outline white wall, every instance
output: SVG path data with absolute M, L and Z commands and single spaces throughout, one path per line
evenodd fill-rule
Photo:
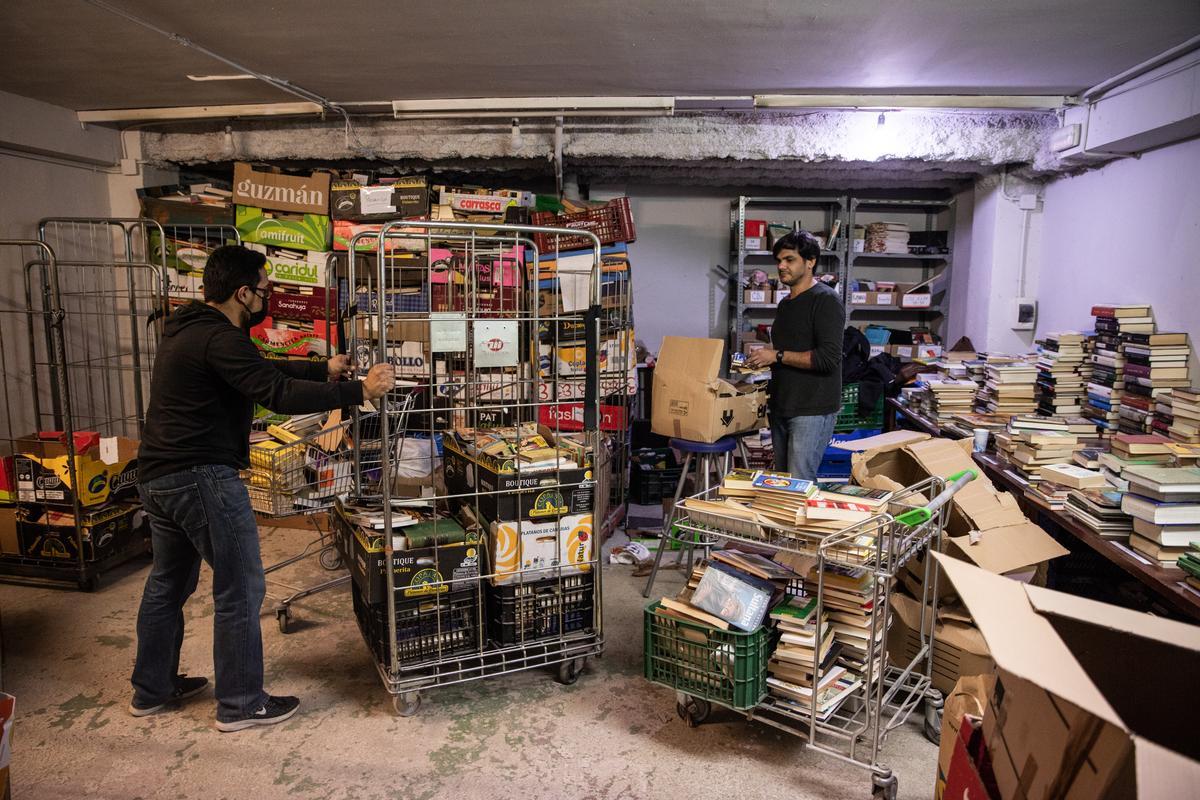
M 1145 153 L 1140 158 L 1115 161 L 1098 170 L 1053 182 L 1046 187 L 1042 250 L 1043 268 L 1039 286 L 1038 333 L 1069 329 L 1086 330 L 1092 328 L 1091 305 L 1102 303 L 1151 303 L 1159 330 L 1189 332 L 1193 348 L 1200 344 L 1200 138 Z M 1200 381 L 1194 350 L 1191 375 L 1194 384 Z

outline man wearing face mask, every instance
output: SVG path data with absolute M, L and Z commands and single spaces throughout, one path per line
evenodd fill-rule
M 153 369 L 150 397 L 139 455 L 139 492 L 150 522 L 154 562 L 146 583 L 137 623 L 138 643 L 130 713 L 141 718 L 203 691 L 208 680 L 179 673 L 180 651 L 184 633 L 183 604 L 196 588 L 202 559 L 213 572 L 215 693 L 218 731 L 232 731 L 280 722 L 294 715 L 299 705 L 298 698 L 269 696 L 263 689 L 263 661 L 259 611 L 266 591 L 256 521 L 238 470 L 249 466 L 249 435 L 255 402 L 283 414 L 313 413 L 377 400 L 394 386 L 394 369 L 386 364 L 375 365 L 361 382 L 352 379 L 348 357 L 340 354 L 324 362 L 264 360 L 247 333 L 265 317 L 270 290 L 263 255 L 239 246 L 223 246 L 213 251 L 204 270 L 204 303 L 194 301 L 168 316 Z

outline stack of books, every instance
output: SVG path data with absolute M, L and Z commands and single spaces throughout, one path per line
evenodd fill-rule
M 1124 492 L 1108 487 L 1107 488 L 1074 490 L 1070 491 L 1065 506 L 1065 511 L 1083 525 L 1104 538 L 1125 541 L 1132 531 L 1132 518 L 1120 509 Z
M 1150 312 L 1148 307 L 1123 307 L 1106 305 L 1092 307 L 1096 331 L 1091 338 L 1092 377 L 1088 384 L 1082 415 L 1099 426 L 1103 434 L 1109 435 L 1118 429 L 1120 401 L 1124 393 L 1124 368 L 1123 339 L 1119 319 L 1136 317 L 1117 317 L 1118 313 L 1126 315 Z
M 884 632 L 880 626 L 872 643 L 870 628 L 871 616 L 874 606 L 874 576 L 869 570 L 827 563 L 822 575 L 814 564 L 803 578 L 803 590 L 806 595 L 815 596 L 820 581 L 822 604 L 833 633 L 833 643 L 839 646 L 836 662 L 860 678 L 865 678 L 868 664 L 873 662 L 872 680 L 878 679 L 882 666 L 883 649 L 882 644 Z
M 1021 415 L 1012 417 L 1004 433 L 995 434 L 997 452 L 1007 461 L 1020 471 L 1027 480 L 1040 480 L 1042 467 L 1071 461 L 1076 450 L 1082 447 L 1077 434 L 1070 432 L 1068 423 L 1061 418 Z
M 1173 399 L 1173 390 L 1169 389 L 1154 398 L 1152 413 L 1151 432 L 1165 437 L 1169 437 L 1170 428 L 1174 420 Z
M 978 399 L 985 413 L 1014 415 L 1033 414 L 1037 408 L 1036 392 L 1037 370 L 1033 364 L 1025 361 L 1019 361 L 1007 363 L 994 363 L 990 357 L 986 370 L 986 380 L 983 389 L 979 391 Z
M 1139 466 L 1128 467 L 1123 473 L 1130 487 L 1122 500 L 1122 510 L 1133 518 L 1133 530 L 1129 542 L 1132 548 L 1162 566 L 1173 566 L 1177 560 L 1187 552 L 1190 543 L 1200 538 L 1200 469 L 1179 467 Z
M 1048 416 L 1063 415 L 1077 415 L 1082 413 L 1087 383 L 1092 373 L 1091 363 L 1088 359 L 1088 341 L 1082 334 L 1075 332 L 1050 333 L 1039 343 L 1040 349 L 1037 364 L 1038 413 Z
M 958 414 L 967 414 L 971 413 L 978 388 L 973 380 L 965 379 L 941 379 L 929 378 L 922 381 L 928 389 L 929 403 L 928 414 L 940 424 L 949 422 Z
M 1166 434 L 1174 441 L 1186 444 L 1200 444 L 1200 387 L 1172 388 L 1170 395 L 1171 421 Z
M 1128 427 L 1131 432 L 1148 432 L 1152 431 L 1157 402 L 1175 388 L 1187 389 L 1190 385 L 1188 363 L 1191 353 L 1186 333 L 1133 333 L 1123 334 L 1125 363 L 1125 391 L 1122 399 L 1121 418 L 1129 422 Z

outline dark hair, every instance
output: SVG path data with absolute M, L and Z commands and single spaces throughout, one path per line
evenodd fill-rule
M 241 287 L 255 288 L 258 284 L 260 271 L 264 268 L 267 259 L 263 254 L 238 245 L 229 245 L 216 248 L 210 255 L 205 266 L 203 278 L 205 302 L 221 303 L 228 300 Z
M 800 257 L 805 260 L 815 260 L 820 256 L 821 248 L 817 240 L 810 232 L 803 230 L 797 230 L 789 233 L 777 240 L 772 247 L 772 255 L 777 259 L 781 250 L 788 249 L 795 250 Z

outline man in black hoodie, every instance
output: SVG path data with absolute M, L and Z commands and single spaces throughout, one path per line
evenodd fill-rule
M 168 317 L 153 369 L 150 398 L 139 455 L 139 491 L 150 522 L 154 560 L 145 588 L 137 622 L 138 644 L 130 712 L 140 718 L 204 690 L 208 679 L 178 673 L 184 630 L 183 604 L 196 588 L 202 558 L 213 569 L 214 661 L 218 730 L 231 731 L 280 722 L 294 715 L 299 705 L 298 698 L 269 696 L 263 689 L 263 662 L 259 611 L 266 591 L 256 523 L 239 471 L 249 466 L 249 435 L 255 402 L 284 414 L 310 413 L 356 405 L 381 398 L 395 383 L 391 365 L 375 365 L 363 381 L 341 380 L 352 375 L 348 358 L 342 354 L 323 362 L 272 361 L 262 358 L 247 331 L 264 318 L 270 291 L 263 255 L 235 245 L 216 248 L 205 265 L 203 303 L 193 301 Z

